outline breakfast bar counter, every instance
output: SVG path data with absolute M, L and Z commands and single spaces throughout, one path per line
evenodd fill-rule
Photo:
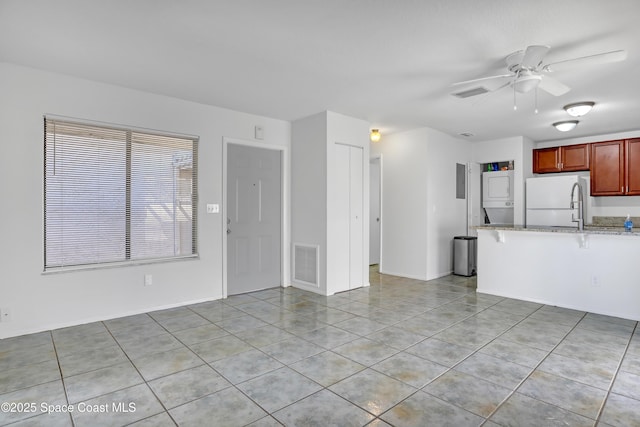
M 640 231 L 625 232 L 622 227 L 585 227 L 584 231 L 576 228 L 561 227 L 478 226 L 477 292 L 507 297 L 634 320 L 640 320 Z

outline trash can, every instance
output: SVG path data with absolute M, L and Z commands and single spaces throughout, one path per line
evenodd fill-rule
M 476 274 L 477 241 L 477 237 L 473 236 L 456 236 L 454 239 L 454 247 L 453 260 L 454 268 L 453 272 L 455 275 L 470 276 Z

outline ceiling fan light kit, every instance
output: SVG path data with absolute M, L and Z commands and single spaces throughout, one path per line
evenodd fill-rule
M 595 65 L 623 61 L 627 58 L 626 50 L 606 52 L 548 63 L 543 62 L 551 47 L 544 45 L 532 45 L 524 49 L 510 54 L 505 59 L 508 74 L 496 75 L 458 82 L 452 85 L 484 84 L 491 81 L 500 82 L 498 86 L 488 91 L 484 86 L 478 86 L 451 94 L 462 99 L 483 94 L 489 92 L 495 92 L 508 86 L 513 92 L 513 109 L 517 111 L 516 93 L 524 94 L 535 90 L 535 113 L 538 114 L 538 106 L 537 93 L 539 89 L 553 96 L 561 96 L 571 91 L 570 87 L 549 75 L 555 71 L 573 67 L 578 68 Z M 591 101 L 568 104 L 563 108 L 571 117 L 580 117 L 585 115 L 594 107 L 595 103 Z M 573 130 L 578 124 L 579 120 L 569 120 L 552 123 L 558 131 L 565 132 Z
M 561 96 L 570 91 L 570 87 L 549 75 L 553 71 L 571 68 L 583 68 L 589 66 L 626 60 L 626 51 L 622 50 L 594 54 L 587 56 L 545 63 L 545 58 L 550 50 L 550 46 L 540 45 L 531 45 L 525 49 L 512 53 L 505 58 L 505 63 L 508 73 L 458 82 L 453 84 L 454 86 L 461 85 L 478 84 L 492 81 L 504 83 L 495 88 L 488 90 L 481 86 L 451 94 L 463 98 L 484 94 L 488 91 L 494 92 L 508 86 L 518 93 L 527 93 L 535 89 L 540 89 L 554 96 Z
M 519 77 L 512 83 L 515 90 L 520 93 L 527 93 L 538 87 L 542 79 L 542 76 L 528 73 L 522 73 L 520 77 Z
M 565 132 L 573 130 L 577 125 L 580 122 L 577 120 L 571 120 L 569 121 L 564 121 L 553 123 L 553 125 L 557 130 L 561 132 Z
M 591 111 L 595 104 L 594 102 L 578 102 L 580 103 L 575 103 L 564 106 L 564 110 L 570 115 L 574 117 L 580 117 L 586 114 Z

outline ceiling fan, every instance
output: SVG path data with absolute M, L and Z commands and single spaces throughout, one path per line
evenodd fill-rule
M 488 89 L 482 85 L 451 94 L 461 98 L 465 98 L 499 90 L 508 86 L 512 87 L 514 92 L 526 93 L 536 89 L 540 89 L 554 96 L 562 96 L 571 89 L 563 83 L 548 75 L 552 72 L 574 67 L 588 66 L 605 63 L 616 62 L 626 60 L 626 50 L 619 50 L 549 63 L 543 63 L 544 59 L 550 49 L 550 46 L 538 45 L 532 45 L 523 50 L 515 52 L 507 56 L 505 60 L 509 73 L 505 74 L 480 78 L 454 83 L 453 86 L 468 85 L 475 83 L 494 81 L 506 81 L 493 89 Z

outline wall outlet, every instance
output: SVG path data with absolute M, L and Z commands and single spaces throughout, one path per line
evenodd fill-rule
M 591 278 L 591 283 L 593 287 L 600 287 L 600 281 L 598 276 L 594 275 Z
M 9 308 L 7 307 L 4 307 L 0 308 L 0 322 L 10 322 L 11 320 L 11 312 Z
M 214 213 L 219 213 L 220 208 L 219 204 L 207 204 L 206 207 L 206 211 L 211 214 Z
M 144 279 L 144 285 L 147 286 L 151 286 L 153 283 L 153 278 L 151 274 L 145 274 Z

